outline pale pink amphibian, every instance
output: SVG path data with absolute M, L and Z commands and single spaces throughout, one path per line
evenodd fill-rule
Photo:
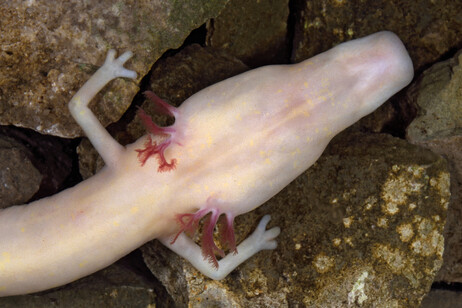
M 273 196 L 314 163 L 334 135 L 374 110 L 391 96 L 409 83 L 414 75 L 412 63 L 401 41 L 391 32 L 380 32 L 366 37 L 341 44 L 330 50 L 298 64 L 262 67 L 223 81 L 203 90 L 189 98 L 178 108 L 171 107 L 151 93 L 146 94 L 156 102 L 160 110 L 175 117 L 175 124 L 167 128 L 159 128 L 140 110 L 140 115 L 150 133 L 129 146 L 119 145 L 107 132 L 86 105 L 111 80 L 118 77 L 135 78 L 136 73 L 122 67 L 131 56 L 128 51 L 116 59 L 114 51 L 110 51 L 104 64 L 75 95 L 69 103 L 71 113 L 107 164 L 97 175 L 56 195 L 24 205 L 14 206 L 0 211 L 0 296 L 30 293 L 62 285 L 102 269 L 148 241 L 156 238 L 187 259 L 204 274 L 216 279 L 223 278 L 238 265 L 262 249 L 275 249 L 279 228 L 265 230 L 270 216 L 264 217 L 253 234 L 236 248 L 233 230 L 233 218 L 254 209 Z M 215 245 L 211 236 L 217 217 L 226 214 L 227 222 L 223 238 L 234 252 L 217 262 L 214 253 L 224 255 Z M 193 229 L 198 220 L 210 213 L 205 225 L 202 250 L 181 231 Z

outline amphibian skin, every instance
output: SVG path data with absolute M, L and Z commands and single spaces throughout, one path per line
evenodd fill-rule
M 151 93 L 146 94 L 157 103 L 159 110 L 175 117 L 175 124 L 162 128 L 155 126 L 144 112 L 140 111 L 140 116 L 150 132 L 131 145 L 122 146 L 111 137 L 87 106 L 90 100 L 111 80 L 118 77 L 135 78 L 136 73 L 122 67 L 131 56 L 128 51 L 116 59 L 114 51 L 110 51 L 104 64 L 74 96 L 68 105 L 71 112 L 107 165 L 93 177 L 56 195 L 24 205 L 10 207 L 0 211 L 0 296 L 30 293 L 62 285 L 102 269 L 148 241 L 158 238 L 170 248 L 186 258 L 203 273 L 215 279 L 221 279 L 242 262 L 262 249 L 275 249 L 279 228 L 265 230 L 270 216 L 264 217 L 254 233 L 236 248 L 233 229 L 234 217 L 255 209 L 273 196 L 314 163 L 334 135 L 374 110 L 395 93 L 407 85 L 413 77 L 412 62 L 401 41 L 392 32 L 381 32 L 341 44 L 330 50 L 298 64 L 262 67 L 223 81 L 203 90 L 189 98 L 178 108 L 173 108 Z M 213 243 L 212 232 L 220 214 L 225 214 L 226 222 L 223 237 L 230 249 L 236 251 L 217 262 L 215 254 L 224 255 Z M 202 240 L 203 251 L 182 232 L 194 228 L 196 223 L 209 213 Z

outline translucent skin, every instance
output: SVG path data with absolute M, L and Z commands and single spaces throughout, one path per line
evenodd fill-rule
M 381 32 L 345 43 L 310 59 L 294 65 L 269 66 L 256 69 L 221 82 L 203 90 L 186 100 L 176 111 L 176 120 L 170 131 L 171 144 L 163 151 L 167 161 L 176 160 L 175 168 L 167 172 L 159 172 L 159 160 L 147 159 L 144 164 L 140 163 L 137 150 L 144 148 L 149 136 L 144 136 L 134 143 L 125 147 L 120 146 L 91 119 L 91 112 L 79 108 L 81 101 L 89 100 L 108 81 L 102 82 L 99 75 L 91 79 L 71 101 L 71 111 L 105 161 L 107 166 L 93 177 L 59 194 L 24 205 L 7 208 L 0 212 L 0 296 L 35 292 L 70 282 L 107 266 L 151 239 L 168 237 L 176 234 L 179 228 L 175 220 L 177 215 L 210 208 L 233 217 L 252 210 L 269 199 L 315 162 L 333 136 L 375 109 L 410 82 L 413 76 L 412 62 L 399 38 L 391 32 Z M 157 143 L 165 142 L 165 136 L 150 136 Z M 113 76 L 133 77 L 128 73 Z

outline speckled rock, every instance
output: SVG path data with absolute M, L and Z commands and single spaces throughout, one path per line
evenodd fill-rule
M 53 3 L 43 0 L 28 1 L 11 0 L 3 1 L 0 10 L 0 102 L 0 124 L 10 124 L 33 129 L 42 133 L 66 137 L 74 137 L 82 135 L 82 131 L 71 117 L 67 108 L 67 103 L 72 96 L 104 60 L 108 49 L 113 47 L 119 51 L 132 50 L 135 55 L 126 66 L 138 72 L 138 81 L 147 73 L 152 65 L 166 49 L 179 47 L 191 30 L 196 28 L 219 13 L 228 0 L 209 1 L 205 0 L 185 1 L 139 1 L 127 0 L 115 2 L 111 1 L 84 2 L 75 0 Z M 97 117 L 106 125 L 119 119 L 130 104 L 134 95 L 138 90 L 137 82 L 118 78 L 101 92 L 91 105 Z
M 445 264 L 435 279 L 451 282 L 462 282 L 462 231 L 461 227 L 462 215 L 462 119 L 462 51 L 459 51 L 452 59 L 436 64 L 424 72 L 418 81 L 409 89 L 408 94 L 409 103 L 418 110 L 417 116 L 407 129 L 407 139 L 411 142 L 427 148 L 446 157 L 450 162 L 452 177 L 451 191 L 452 195 L 447 228 L 445 232 L 446 243 L 445 254 Z
M 38 191 L 42 178 L 41 174 L 33 165 L 29 158 L 31 153 L 21 144 L 10 138 L 0 135 L 0 209 L 15 204 L 21 204 L 27 201 Z
M 257 1 L 239 0 L 234 0 L 229 2 L 219 16 L 213 19 L 207 23 L 207 45 L 224 51 L 238 58 L 251 67 L 277 63 L 285 63 L 289 54 L 288 42 L 287 38 L 289 11 L 289 0 L 261 0 Z
M 400 1 L 380 0 L 350 1 L 338 0 L 334 1 L 324 0 L 311 1 L 297 0 L 292 4 L 295 8 L 295 20 L 294 47 L 293 59 L 297 62 L 329 49 L 338 43 L 370 34 L 382 30 L 389 30 L 395 32 L 403 41 L 408 49 L 416 69 L 435 61 L 450 50 L 460 45 L 462 41 L 462 19 L 460 15 L 460 1 L 447 0 L 437 1 L 430 0 Z
M 357 134 L 338 136 L 316 164 L 263 206 L 237 219 L 237 237 L 240 241 L 252 231 L 263 214 L 270 213 L 273 217 L 269 227 L 277 225 L 282 229 L 277 250 L 260 252 L 220 282 L 205 278 L 187 263 L 163 247 L 147 245 L 141 248 L 151 270 L 165 285 L 178 304 L 193 307 L 359 307 L 417 307 L 429 289 L 437 270 L 441 267 L 444 241 L 443 232 L 449 198 L 449 174 L 444 160 L 431 152 L 386 135 Z

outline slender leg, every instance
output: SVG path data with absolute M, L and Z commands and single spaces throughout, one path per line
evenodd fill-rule
M 87 82 L 82 87 L 74 96 L 69 103 L 69 110 L 76 121 L 81 127 L 91 142 L 108 166 L 114 165 L 118 159 L 121 153 L 124 149 L 106 130 L 88 107 L 89 103 L 98 92 L 108 83 L 114 78 L 123 77 L 136 79 L 136 72 L 126 69 L 122 66 L 133 54 L 128 51 L 121 55 L 119 58 L 115 59 L 115 50 L 109 50 L 105 62 Z
M 218 261 L 218 269 L 208 260 L 204 259 L 201 249 L 196 243 L 183 233 L 178 236 L 175 242 L 171 245 L 171 237 L 163 237 L 159 239 L 163 244 L 179 255 L 186 259 L 197 269 L 205 275 L 212 279 L 219 280 L 223 279 L 234 269 L 253 255 L 262 250 L 275 249 L 277 246 L 275 239 L 280 233 L 280 229 L 275 227 L 266 231 L 266 226 L 270 219 L 270 215 L 265 215 L 261 220 L 254 232 L 246 239 L 238 245 L 237 249 L 238 253 L 227 254 L 225 257 Z

